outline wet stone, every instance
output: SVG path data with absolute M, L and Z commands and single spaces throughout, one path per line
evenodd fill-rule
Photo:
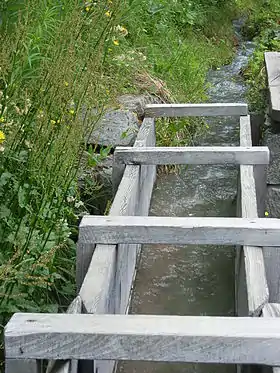
M 103 146 L 131 146 L 135 141 L 138 131 L 140 124 L 136 115 L 136 114 L 127 110 L 108 110 L 104 115 L 97 123 L 90 136 L 87 144 L 97 144 Z
M 268 187 L 266 202 L 266 210 L 269 214 L 269 217 L 274 218 L 279 218 L 280 216 L 280 187 L 275 187 L 269 186 L 271 187 Z
M 270 151 L 270 165 L 268 166 L 267 173 L 267 183 L 271 185 L 280 184 L 280 133 L 273 133 L 269 130 L 267 130 L 264 137 L 263 141 L 263 145 L 268 147 Z

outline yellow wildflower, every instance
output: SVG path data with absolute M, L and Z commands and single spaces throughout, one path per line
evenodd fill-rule
M 52 125 L 55 125 L 56 123 L 56 121 L 54 120 L 52 120 L 50 121 Z
M 5 119 L 2 115 L 0 118 L 0 123 L 6 122 L 5 121 Z
M 55 122 L 58 124 L 60 124 L 61 120 L 59 119 Z
M 67 88 L 69 85 L 69 84 L 66 80 L 64 83 Z
M 6 137 L 5 136 L 4 132 L 0 130 L 0 144 L 2 144 L 5 140 Z
M 265 211 L 265 216 L 268 217 L 269 216 L 269 212 Z
M 113 39 L 113 43 L 115 46 L 119 46 L 119 41 L 115 39 L 114 41 Z
M 105 13 L 105 17 L 106 15 L 109 19 L 111 17 L 112 13 L 110 11 L 106 11 Z
M 86 12 L 89 12 L 90 11 L 90 7 L 88 6 L 85 8 Z
M 76 114 L 74 113 L 76 112 L 72 109 L 68 112 L 72 115 Z

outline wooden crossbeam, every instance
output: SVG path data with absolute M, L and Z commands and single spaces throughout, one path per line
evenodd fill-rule
M 5 343 L 6 359 L 71 359 L 104 360 L 131 360 L 185 362 L 280 365 L 280 318 L 254 318 L 177 316 L 139 315 L 98 315 L 26 314 L 15 314 L 5 328 Z
M 145 117 L 176 117 L 199 116 L 239 116 L 248 114 L 248 105 L 243 103 L 210 103 L 206 104 L 152 104 L 146 105 L 145 110 Z
M 116 163 L 125 164 L 155 165 L 184 164 L 241 164 L 246 165 L 265 164 L 269 164 L 269 151 L 268 147 L 147 147 L 143 148 L 117 147 L 114 154 L 114 159 Z
M 279 246 L 280 236 L 280 219 L 272 219 L 216 218 L 202 217 L 204 218 L 167 217 L 161 217 L 151 216 L 147 217 L 135 216 L 85 216 L 80 225 L 80 229 L 83 234 L 83 238 L 88 242 L 115 244 L 119 243 L 136 244 L 206 244 L 229 245 L 246 245 L 261 246 L 265 245 L 274 246 Z

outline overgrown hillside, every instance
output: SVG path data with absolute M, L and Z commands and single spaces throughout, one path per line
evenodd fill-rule
M 200 102 L 207 99 L 206 75 L 208 70 L 229 62 L 234 53 L 236 41 L 231 22 L 245 11 L 254 14 L 255 7 L 240 0 L 101 0 L 83 2 L 78 0 L 5 0 L 0 3 L 0 234 L 0 323 L 3 327 L 10 315 L 16 311 L 44 312 L 56 312 L 66 306 L 75 293 L 75 243 L 77 236 L 77 221 L 86 209 L 80 198 L 77 181 L 81 158 L 86 155 L 98 161 L 101 155 L 85 152 L 87 135 L 107 106 L 114 106 L 118 95 L 125 93 L 149 92 L 166 102 Z M 204 130 L 201 124 L 191 121 L 161 121 L 157 128 L 159 141 L 164 145 L 188 143 L 195 132 Z M 99 192 L 101 185 L 93 185 L 92 190 Z M 259 4 L 268 3 L 263 0 Z

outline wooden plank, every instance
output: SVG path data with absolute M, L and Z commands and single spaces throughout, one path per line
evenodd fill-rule
M 279 103 L 280 97 L 280 86 L 270 86 L 269 89 L 270 107 L 270 115 L 273 120 L 277 122 L 279 122 L 280 120 L 280 101 Z
M 76 360 L 68 360 L 64 361 L 58 360 L 50 360 L 47 367 L 46 372 L 47 373 L 77 373 L 78 369 L 78 361 Z M 77 296 L 71 303 L 68 308 L 66 312 L 68 313 L 66 314 L 80 314 L 82 311 L 82 301 L 80 296 Z
M 255 247 L 245 245 L 243 248 L 244 261 L 246 277 L 246 280 L 243 286 L 247 286 L 248 314 L 251 316 L 258 316 L 260 313 L 264 304 L 268 302 L 269 295 L 264 262 L 263 251 L 260 244 L 256 242 Z M 241 216 L 247 218 L 258 218 L 258 212 L 255 180 L 254 175 L 254 167 L 241 165 L 240 170 L 241 196 Z M 248 146 L 252 146 L 250 116 L 242 116 L 240 119 L 240 146 L 244 147 Z
M 269 291 L 269 303 L 280 303 L 280 247 L 270 247 L 264 246 L 263 249 L 267 280 Z
M 265 52 L 264 55 L 268 81 L 269 86 L 280 86 L 280 53 L 278 52 Z
M 131 290 L 135 275 L 136 261 L 141 245 L 96 245 L 96 247 L 79 293 L 82 298 L 85 312 L 102 314 L 107 313 L 126 313 L 128 309 L 131 294 Z M 148 214 L 153 186 L 156 174 L 156 166 L 126 166 L 124 172 L 121 170 L 115 171 L 118 175 L 115 180 L 117 192 L 110 210 L 110 215 L 118 215 L 139 214 L 144 216 Z M 134 147 L 143 146 L 155 145 L 155 127 L 153 119 L 144 119 L 143 123 L 140 129 Z M 98 371 L 98 373 L 111 373 L 114 369 L 115 364 L 114 361 L 95 361 L 95 365 L 81 370 L 87 373 Z M 83 238 L 83 233 L 80 229 L 79 236 L 80 245 L 84 245 Z M 118 177 L 121 180 L 119 185 Z
M 119 315 L 72 315 L 50 314 L 15 314 L 5 328 L 5 345 L 7 357 L 20 359 L 31 358 L 41 359 L 45 358 L 69 359 L 126 360 L 134 360 L 184 362 L 224 363 L 234 364 L 239 363 L 249 364 L 280 365 L 280 318 L 251 318 L 183 316 Z
M 267 303 L 263 308 L 262 312 L 262 316 L 266 318 L 269 317 L 280 317 L 280 304 L 276 303 Z
M 280 304 L 276 303 L 269 303 L 265 305 L 262 311 L 262 317 L 268 318 L 275 317 L 280 317 Z M 273 367 L 273 373 L 280 373 L 280 367 Z
M 175 117 L 198 116 L 239 116 L 248 114 L 248 108 L 247 104 L 243 103 L 207 103 L 203 104 L 154 104 L 146 105 L 145 110 L 145 117 Z
M 87 241 L 112 244 L 122 243 L 135 244 L 139 243 L 144 244 L 205 244 L 230 245 L 234 244 L 247 245 L 262 245 L 267 244 L 271 246 L 279 246 L 280 234 L 280 220 L 263 218 L 255 219 L 246 218 L 184 217 L 163 217 L 151 216 L 147 217 L 133 216 L 87 216 L 79 227 L 83 233 L 83 238 Z
M 269 164 L 269 151 L 268 147 L 147 147 L 143 148 L 117 147 L 114 154 L 114 159 L 116 163 L 127 164 L 156 165 L 163 165 L 176 164 L 180 165 L 185 164 L 241 164 L 246 165 L 265 164 Z
M 270 112 L 272 119 L 276 121 L 280 121 L 280 66 L 279 68 L 280 60 L 280 53 L 276 52 L 265 52 L 265 62 L 268 79 L 268 85 L 270 96 Z
M 79 239 L 78 240 L 76 250 L 76 280 L 77 290 L 79 291 L 89 267 L 90 262 L 92 258 L 93 253 L 95 249 L 95 244 L 90 243 L 84 244 L 86 243 L 81 243 Z

